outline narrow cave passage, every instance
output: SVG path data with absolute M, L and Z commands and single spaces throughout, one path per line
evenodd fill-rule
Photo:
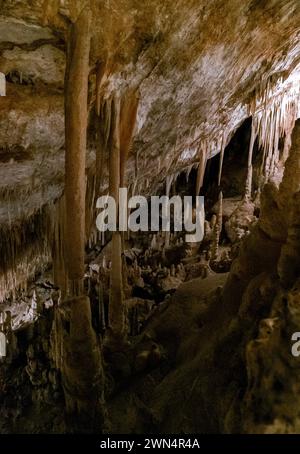
M 137 5 L 134 0 L 113 3 L 46 0 L 41 8 L 40 2 L 9 2 L 0 22 L 0 434 L 254 434 L 299 432 L 298 393 L 300 306 L 300 234 L 299 230 L 300 190 L 300 79 L 298 26 L 300 17 L 299 0 L 274 0 L 271 7 L 248 0 L 241 6 L 230 0 L 223 3 L 222 18 L 216 2 L 152 1 Z

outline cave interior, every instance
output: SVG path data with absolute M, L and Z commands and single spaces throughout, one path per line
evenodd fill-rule
M 300 165 L 300 0 L 100 0 L 0 0 L 0 434 L 64 434 L 68 433 L 155 434 L 300 434 L 300 343 Z M 175 208 L 170 208 L 170 224 L 164 230 L 162 210 L 158 230 L 121 229 L 119 216 L 115 230 L 99 230 L 99 198 L 112 197 L 116 216 L 124 212 L 119 190 L 123 188 L 130 200 L 145 200 L 144 213 L 151 219 L 151 197 L 190 198 L 192 220 L 197 219 L 199 195 L 203 201 L 202 240 L 189 241 L 187 225 L 177 229 Z M 128 205 L 128 216 L 134 214 L 134 206 Z

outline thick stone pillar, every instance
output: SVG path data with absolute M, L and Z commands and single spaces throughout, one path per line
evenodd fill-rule
M 86 6 L 70 30 L 65 83 L 65 137 L 66 141 L 65 184 L 65 252 L 66 270 L 69 286 L 66 298 L 58 307 L 58 315 L 57 326 L 62 357 L 60 362 L 61 366 L 62 382 L 65 397 L 68 428 L 69 432 L 100 433 L 103 426 L 103 376 L 100 349 L 96 335 L 92 327 L 90 302 L 88 297 L 83 295 L 83 286 L 85 250 L 85 213 L 86 179 L 85 171 L 86 159 L 87 110 L 89 66 L 91 15 L 90 9 Z
M 91 13 L 88 8 L 84 8 L 76 23 L 72 25 L 69 42 L 65 86 L 65 145 L 66 149 L 65 170 L 66 229 L 65 246 L 68 278 L 75 288 L 70 293 L 80 294 L 80 284 L 84 275 L 85 226 L 85 195 L 86 179 L 85 175 L 86 157 L 87 106 L 88 88 L 90 41 Z

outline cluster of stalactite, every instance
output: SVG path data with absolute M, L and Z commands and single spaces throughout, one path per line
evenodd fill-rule
M 26 277 L 33 277 L 36 269 L 49 260 L 52 252 L 55 283 L 61 288 L 64 294 L 67 290 L 67 285 L 65 244 L 70 237 L 72 244 L 77 243 L 80 247 L 73 247 L 72 250 L 81 251 L 81 280 L 84 273 L 84 246 L 87 242 L 91 247 L 100 240 L 104 245 L 104 235 L 95 228 L 96 200 L 103 190 L 104 175 L 119 159 L 119 182 L 114 182 L 115 188 L 127 186 L 126 175 L 126 165 L 137 114 L 138 96 L 134 88 L 118 96 L 113 94 L 105 99 L 105 90 L 103 82 L 110 73 L 106 63 L 97 66 L 95 110 L 97 121 L 96 141 L 97 139 L 96 164 L 85 175 L 85 156 L 79 166 L 81 184 L 84 189 L 81 196 L 81 208 L 73 207 L 74 217 L 66 216 L 70 219 L 68 235 L 64 231 L 66 221 L 64 196 L 52 207 L 42 209 L 32 216 L 32 220 L 22 221 L 16 226 L 4 228 L 2 251 L 2 261 L 1 296 L 2 300 L 10 293 L 25 285 Z M 269 83 L 255 95 L 249 111 L 252 116 L 252 124 L 248 158 L 248 169 L 245 187 L 245 199 L 250 201 L 252 193 L 252 162 L 255 140 L 262 150 L 261 183 L 271 178 L 279 164 L 285 162 L 289 152 L 291 134 L 295 121 L 298 116 L 300 91 L 297 85 L 289 84 L 282 90 L 277 90 Z M 224 153 L 228 135 L 224 133 L 213 144 L 207 140 L 202 141 L 198 149 L 197 161 L 185 168 L 187 180 L 193 167 L 198 169 L 195 194 L 200 194 L 207 161 L 217 147 L 220 151 L 220 161 L 218 183 L 220 190 Z M 138 182 L 138 156 L 136 156 L 136 179 L 129 181 L 128 188 L 130 194 L 147 190 L 151 184 L 149 180 Z M 69 193 L 73 194 L 76 190 L 73 186 L 78 179 L 76 175 L 72 175 L 74 162 L 72 158 L 67 158 L 70 169 L 67 174 L 71 182 Z M 167 174 L 166 180 L 169 188 L 174 185 L 180 172 Z M 43 223 L 43 228 L 33 227 L 36 233 L 32 242 L 29 225 L 33 222 Z M 32 253 L 21 254 L 22 245 L 33 243 Z M 283 151 L 279 153 L 279 138 L 284 138 Z M 78 217 L 82 208 L 85 213 L 85 219 L 80 218 L 80 229 Z M 2 194 L 5 200 L 10 197 L 10 191 Z M 71 267 L 75 266 L 74 257 L 70 257 Z M 75 236 L 73 232 L 74 226 L 77 226 Z M 114 110 L 119 120 L 114 119 Z M 118 153 L 112 152 L 115 148 L 119 149 Z M 220 230 L 219 221 L 215 228 Z M 115 156 L 113 163 L 111 163 L 111 156 Z M 114 139 L 118 146 L 113 145 Z M 118 126 L 118 132 L 113 130 Z M 16 259 L 16 255 L 23 256 Z M 28 193 L 32 190 L 28 187 Z M 79 140 L 85 141 L 83 137 Z
M 260 188 L 267 181 L 274 176 L 279 165 L 284 163 L 288 156 L 291 142 L 291 135 L 295 122 L 299 115 L 300 93 L 299 83 L 292 81 L 284 81 L 281 77 L 275 84 L 268 80 L 260 86 L 254 95 L 249 105 L 249 114 L 252 118 L 251 136 L 248 157 L 248 168 L 247 177 L 245 185 L 245 199 L 250 201 L 252 193 L 252 176 L 253 170 L 252 163 L 254 146 L 256 141 L 262 153 L 262 160 L 260 172 Z M 218 186 L 221 187 L 221 182 L 225 147 L 227 146 L 229 135 L 225 128 L 214 138 L 198 139 L 190 144 L 189 149 L 196 148 L 194 162 L 185 168 L 187 177 L 194 166 L 198 169 L 197 181 L 195 190 L 196 196 L 200 193 L 204 178 L 207 161 L 219 152 L 220 160 L 218 176 Z M 180 153 L 164 170 L 164 175 L 169 174 L 171 165 L 176 163 L 182 154 Z M 283 139 L 283 151 L 280 150 L 280 140 Z M 170 176 L 174 180 L 179 173 Z M 134 182 L 134 187 L 140 183 Z M 159 170 L 162 166 L 160 161 Z
M 291 142 L 291 136 L 295 122 L 299 115 L 299 110 L 300 94 L 299 83 L 291 83 L 284 85 L 283 81 L 279 80 L 275 86 L 268 80 L 265 86 L 256 93 L 250 106 L 249 113 L 252 117 L 252 125 L 248 159 L 248 172 L 246 184 L 245 195 L 247 199 L 251 199 L 252 185 L 252 161 L 254 144 L 256 140 L 263 153 L 260 175 L 261 185 L 274 176 L 280 162 L 284 163 L 288 155 Z M 280 138 L 284 138 L 284 147 L 280 156 Z M 283 88 L 277 89 L 282 85 Z
M 8 297 L 14 298 L 16 294 L 19 290 L 26 290 L 28 281 L 34 278 L 36 273 L 39 272 L 51 262 L 51 245 L 48 239 L 52 237 L 52 205 L 41 209 L 27 219 L 11 225 L 3 225 L 0 227 L 1 231 L 0 254 L 0 301 L 2 302 Z
M 297 118 L 299 117 L 300 93 L 299 83 L 292 82 L 286 83 L 281 79 L 274 85 L 269 80 L 264 84 L 260 88 L 254 95 L 253 99 L 249 107 L 249 113 L 252 117 L 251 135 L 248 154 L 248 166 L 245 187 L 244 199 L 243 203 L 251 202 L 252 194 L 253 166 L 253 154 L 254 146 L 256 141 L 262 154 L 260 170 L 258 194 L 260 193 L 262 187 L 266 182 L 274 177 L 280 166 L 283 167 L 285 162 L 288 157 L 291 144 L 291 135 Z M 218 256 L 218 246 L 220 239 L 220 235 L 222 228 L 222 192 L 221 183 L 224 153 L 228 135 L 225 131 L 217 141 L 220 151 L 219 171 L 218 176 L 219 198 L 219 210 L 214 227 L 213 232 L 212 260 L 216 260 Z M 196 194 L 199 194 L 203 183 L 203 179 L 205 171 L 205 164 L 213 151 L 214 147 L 209 147 L 202 144 L 199 162 L 196 189 Z M 284 139 L 282 151 L 280 148 L 280 139 Z

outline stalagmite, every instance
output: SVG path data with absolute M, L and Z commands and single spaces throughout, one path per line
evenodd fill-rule
M 99 308 L 99 312 L 100 328 L 103 333 L 106 329 L 105 309 L 104 301 L 103 288 L 103 284 L 100 279 L 97 284 L 98 286 L 98 292 Z
M 282 165 L 284 165 L 289 155 L 289 152 L 291 147 L 291 143 L 292 127 L 291 130 L 287 131 L 286 134 L 284 142 L 284 146 L 282 154 L 280 161 Z
M 172 264 L 171 265 L 170 275 L 173 277 L 175 277 L 175 266 L 176 265 Z
M 222 229 L 223 205 L 223 196 L 222 191 L 220 191 L 219 196 L 218 216 L 215 224 L 213 232 L 212 251 L 212 261 L 216 261 L 218 258 L 219 247 L 220 237 Z
M 156 250 L 157 248 L 157 235 L 155 234 L 154 233 L 151 241 L 151 249 Z

